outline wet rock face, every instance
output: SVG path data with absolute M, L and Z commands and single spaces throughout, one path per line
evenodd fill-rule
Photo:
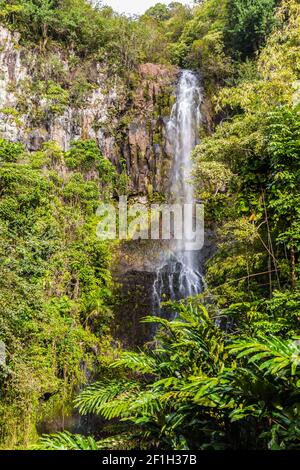
M 172 105 L 172 99 L 174 95 L 178 72 L 176 69 L 160 65 L 150 64 L 142 64 L 139 69 L 141 79 L 136 91 L 132 111 L 133 119 L 130 123 L 128 130 L 128 147 L 124 149 L 128 160 L 127 164 L 131 169 L 131 174 L 134 186 L 139 192 L 146 193 L 150 191 L 163 192 L 167 189 L 167 181 L 171 165 L 172 155 L 168 146 L 166 128 L 166 124 L 170 116 Z
M 82 72 L 84 66 L 80 64 L 74 68 L 65 50 L 50 51 L 48 56 L 43 56 L 40 51 L 28 50 L 19 44 L 19 35 L 0 26 L 0 138 L 23 142 L 28 150 L 33 151 L 39 150 L 45 141 L 54 140 L 65 150 L 69 149 L 72 141 L 82 138 L 96 140 L 103 154 L 115 164 L 119 171 L 126 169 L 133 194 L 146 194 L 150 191 L 164 191 L 164 184 L 170 165 L 170 155 L 167 147 L 165 131 L 165 123 L 169 115 L 178 72 L 175 68 L 152 64 L 143 64 L 134 73 L 134 81 L 120 76 L 104 64 L 93 62 L 88 64 L 85 73 L 89 89 L 81 103 L 76 102 L 76 98 L 64 100 L 64 91 L 70 89 Z M 64 75 L 64 84 L 54 80 L 54 86 L 58 85 L 61 96 L 41 94 L 39 90 L 47 88 L 49 81 L 53 83 L 52 62 L 58 64 Z
M 120 341 L 123 347 L 130 350 L 142 347 L 147 341 L 151 340 L 153 336 L 152 331 L 152 325 L 142 322 L 143 318 L 153 314 L 152 307 L 153 286 L 155 279 L 155 272 L 141 271 L 132 269 L 122 276 L 118 277 L 117 280 L 120 283 L 117 295 L 117 301 L 115 307 L 115 318 L 113 336 Z
M 121 243 L 116 254 L 114 278 L 116 287 L 115 298 L 116 300 L 114 314 L 115 318 L 113 336 L 122 342 L 123 347 L 130 349 L 134 349 L 140 347 L 153 338 L 153 326 L 142 322 L 143 318 L 153 314 L 153 287 L 156 276 L 156 270 L 160 264 L 160 256 L 162 248 L 159 241 L 143 240 L 133 240 Z
M 168 241 L 134 240 L 119 244 L 115 260 L 115 270 L 113 274 L 116 288 L 115 295 L 114 327 L 113 336 L 121 342 L 122 346 L 130 350 L 135 349 L 152 340 L 156 329 L 151 325 L 142 321 L 145 316 L 158 315 L 168 318 L 172 318 L 173 312 L 167 308 L 158 308 L 155 297 L 156 282 L 163 283 L 160 287 L 165 301 L 178 299 L 182 298 L 179 292 L 181 268 L 180 263 L 174 262 L 173 282 L 173 292 L 170 291 L 170 274 L 172 270 L 172 265 L 166 264 L 162 271 L 159 279 L 157 274 L 162 265 L 163 254 L 168 248 Z M 200 272 L 205 276 L 205 267 L 207 262 L 216 252 L 215 232 L 206 227 L 204 248 L 199 252 L 195 252 Z

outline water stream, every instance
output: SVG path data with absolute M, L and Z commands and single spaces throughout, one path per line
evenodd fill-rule
M 185 70 L 181 74 L 177 89 L 176 98 L 167 127 L 168 140 L 173 152 L 173 164 L 170 179 L 169 203 L 194 203 L 194 194 L 193 187 L 190 181 L 192 169 L 192 162 L 191 155 L 194 148 L 199 142 L 199 130 L 202 118 L 200 108 L 203 97 L 202 89 L 198 75 L 191 71 Z M 203 280 L 199 260 L 199 253 L 187 249 L 188 237 L 177 241 L 162 256 L 161 264 L 157 271 L 153 289 L 153 309 L 156 314 L 160 314 L 162 300 L 177 300 L 200 294 L 203 288 Z

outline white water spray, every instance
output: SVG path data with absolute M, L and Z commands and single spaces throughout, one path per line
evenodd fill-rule
M 198 76 L 190 71 L 183 71 L 178 85 L 176 102 L 173 108 L 167 128 L 168 140 L 173 149 L 173 166 L 170 181 L 170 199 L 172 203 L 189 204 L 194 203 L 194 194 L 193 187 L 190 181 L 192 169 L 191 153 L 199 141 L 199 130 L 201 122 L 200 106 L 203 98 Z M 199 294 L 203 288 L 203 277 L 199 271 L 199 260 L 196 253 L 187 250 L 188 240 L 192 234 L 192 227 L 190 227 L 191 233 L 187 233 L 182 241 L 177 241 L 171 252 L 163 255 L 162 263 L 158 270 L 153 290 L 153 298 L 154 310 L 159 313 L 161 311 L 160 307 L 162 300 L 177 300 Z

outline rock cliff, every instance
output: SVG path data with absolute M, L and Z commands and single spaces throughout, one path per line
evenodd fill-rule
M 81 62 L 71 51 L 67 53 L 58 46 L 55 50 L 47 51 L 27 47 L 21 44 L 19 35 L 0 26 L 0 137 L 21 142 L 31 151 L 37 150 L 48 140 L 56 141 L 64 150 L 68 150 L 72 141 L 82 138 L 96 140 L 104 156 L 113 162 L 120 172 L 125 170 L 129 177 L 131 193 L 137 195 L 163 191 L 170 164 L 171 158 L 165 134 L 165 124 L 170 112 L 178 70 L 170 66 L 143 64 L 138 69 L 127 74 L 121 73 L 114 67 L 99 62 L 86 60 Z

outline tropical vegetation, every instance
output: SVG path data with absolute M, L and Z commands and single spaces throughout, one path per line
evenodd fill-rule
M 148 62 L 170 64 L 199 71 L 206 94 L 206 121 L 201 131 L 201 142 L 193 152 L 193 182 L 198 199 L 205 203 L 207 224 L 215 234 L 216 251 L 206 265 L 206 288 L 201 296 L 169 305 L 174 313 L 173 319 L 145 316 L 145 323 L 155 323 L 157 333 L 141 351 L 124 351 L 111 337 L 113 295 L 112 270 L 112 243 L 97 241 L 95 233 L 97 204 L 117 196 L 123 177 L 102 155 L 94 141 L 81 139 L 65 152 L 49 141 L 37 152 L 28 152 L 21 144 L 0 139 L 0 223 L 1 229 L 0 338 L 7 346 L 9 361 L 0 368 L 1 391 L 0 402 L 1 440 L 3 447 L 70 450 L 131 449 L 219 450 L 224 449 L 254 449 L 291 450 L 300 448 L 300 123 L 300 5 L 298 0 L 206 0 L 195 2 L 193 9 L 175 1 L 168 6 L 159 3 L 140 17 L 126 17 L 101 4 L 92 5 L 84 0 L 0 0 L 0 22 L 20 33 L 22 42 L 47 57 L 53 47 L 71 51 L 78 63 L 87 64 L 94 60 L 102 61 L 132 83 L 137 65 Z M 82 416 L 98 415 L 102 424 L 93 436 L 74 435 L 67 431 L 37 438 L 37 423 L 74 406 Z M 47 88 L 56 106 L 65 106 L 79 94 L 60 79 Z M 83 100 L 89 83 L 86 68 L 82 76 Z

